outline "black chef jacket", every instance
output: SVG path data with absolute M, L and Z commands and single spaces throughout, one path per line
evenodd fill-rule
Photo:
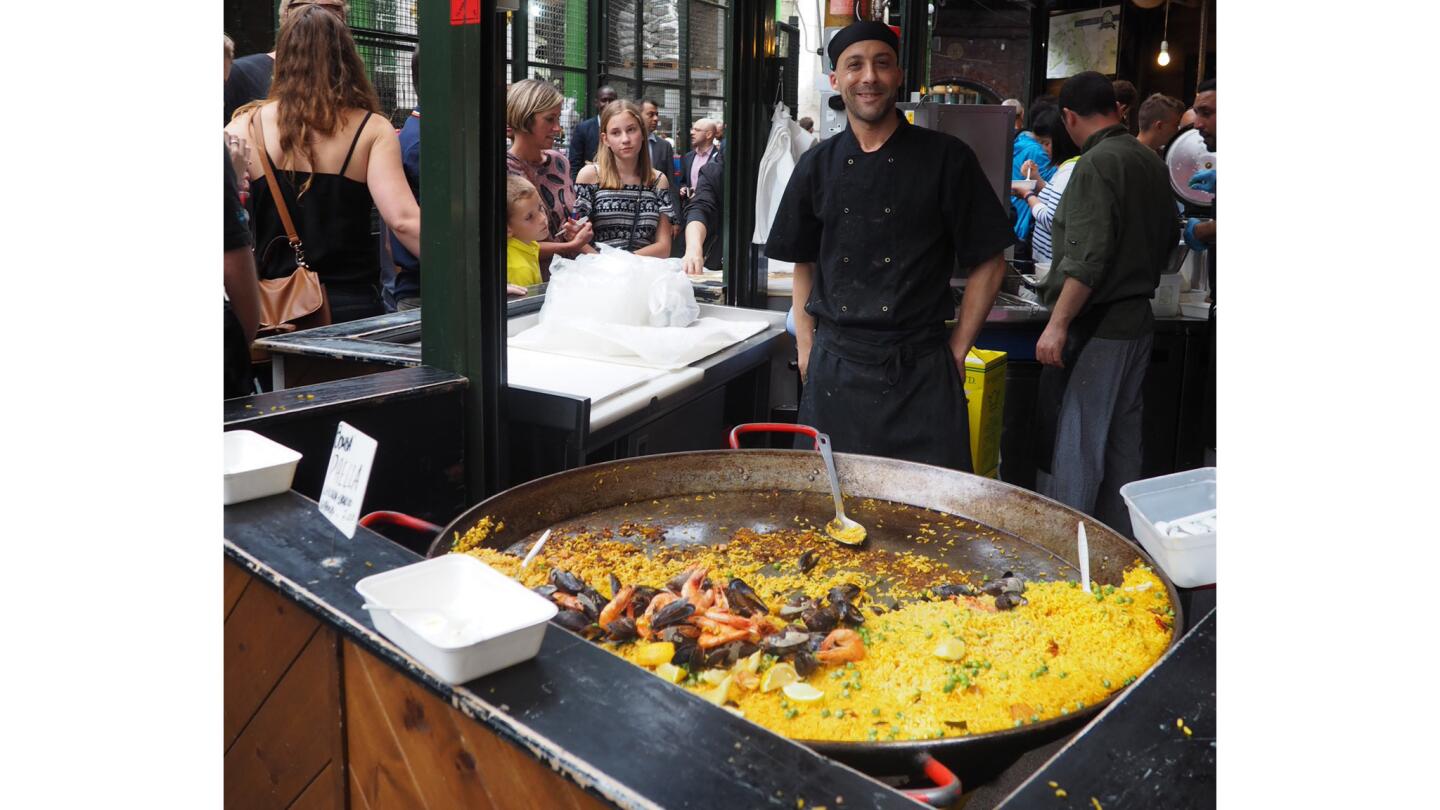
M 967 269 L 995 256 L 1014 241 L 1006 211 L 990 187 L 972 150 L 956 137 L 910 125 L 902 118 L 896 131 L 876 152 L 865 153 L 847 128 L 801 157 L 786 189 L 765 250 L 770 259 L 816 263 L 811 293 L 805 308 L 818 322 L 798 419 L 829 434 L 836 450 L 916 461 L 970 471 L 972 467 L 963 380 L 949 352 L 944 322 L 956 314 L 949 283 L 956 262 Z
M 766 245 L 766 256 L 780 261 L 817 263 L 806 312 L 835 326 L 890 330 L 915 329 L 939 325 L 956 314 L 948 283 L 956 262 L 968 269 L 1002 252 L 1014 239 L 1007 215 L 971 149 L 956 137 L 908 124 L 902 117 L 898 128 L 877 152 L 864 153 L 849 128 L 827 139 L 801 157 L 786 188 Z

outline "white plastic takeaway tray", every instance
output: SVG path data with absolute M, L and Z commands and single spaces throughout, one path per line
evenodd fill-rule
M 282 493 L 291 487 L 295 471 L 302 454 L 250 430 L 232 430 L 224 434 L 224 506 Z
M 1195 587 L 1216 583 L 1216 532 L 1180 537 L 1168 537 L 1155 526 L 1160 522 L 1170 522 L 1216 509 L 1216 467 L 1206 467 L 1129 483 L 1120 488 L 1120 493 L 1129 509 L 1136 538 L 1177 587 Z
M 449 684 L 461 684 L 536 656 L 549 621 L 559 609 L 551 602 L 470 555 L 448 554 L 361 579 L 354 587 L 367 602 L 395 608 L 391 610 L 371 608 L 369 612 L 377 630 Z

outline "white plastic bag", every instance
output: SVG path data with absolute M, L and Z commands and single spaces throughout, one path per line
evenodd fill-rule
M 694 299 L 693 287 L 685 276 L 680 259 L 643 257 L 601 244 L 598 254 L 584 254 L 573 260 L 557 257 L 551 264 L 551 278 L 546 290 L 546 299 L 539 315 L 540 324 L 556 321 L 575 323 L 584 321 L 622 326 L 687 326 L 699 317 L 699 308 Z

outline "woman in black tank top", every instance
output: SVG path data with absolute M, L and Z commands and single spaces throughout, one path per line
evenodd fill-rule
M 263 278 L 283 278 L 294 272 L 297 263 L 275 204 L 275 194 L 281 194 L 289 210 L 307 262 L 327 288 L 334 323 L 382 314 L 378 246 L 372 230 L 371 211 L 373 206 L 407 249 L 419 256 L 419 209 L 403 171 L 398 141 L 387 120 L 376 114 L 380 106 L 348 29 L 332 14 L 313 6 L 295 13 L 281 30 L 276 45 L 275 76 L 268 99 L 240 110 L 226 130 L 233 135 L 262 142 L 250 144 L 251 220 L 259 275 Z M 273 188 L 260 168 L 257 149 L 265 149 L 275 170 Z

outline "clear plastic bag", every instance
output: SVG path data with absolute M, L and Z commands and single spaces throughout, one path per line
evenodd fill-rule
M 612 325 L 685 327 L 700 317 L 692 286 L 685 276 L 680 259 L 645 257 L 602 245 L 599 253 L 582 255 L 573 260 L 557 257 L 551 264 L 551 277 L 538 321 L 543 324 L 557 319 L 563 322 L 587 321 Z

